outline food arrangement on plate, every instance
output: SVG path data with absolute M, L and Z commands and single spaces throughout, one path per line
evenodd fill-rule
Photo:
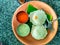
M 18 24 L 16 31 L 18 35 L 22 37 L 26 37 L 27 36 L 31 33 L 32 37 L 37 40 L 39 40 L 43 39 L 47 36 L 48 32 L 48 28 L 47 28 L 43 25 L 47 22 L 47 18 L 49 21 L 53 21 L 51 20 L 53 19 L 51 15 L 46 13 L 43 9 L 38 9 L 32 5 L 30 4 L 29 3 L 26 11 L 21 11 L 17 13 L 16 17 L 17 21 L 21 24 L 19 26 Z M 48 23 L 47 24 L 48 26 Z
M 48 5 L 46 3 L 39 1 L 29 1 L 31 2 L 27 2 L 18 7 L 16 11 L 14 13 L 12 20 L 12 29 L 14 34 L 19 41 L 26 45 L 41 45 L 39 44 L 44 45 L 48 43 L 53 39 L 56 34 L 58 27 L 58 21 L 57 20 L 53 22 L 52 21 L 58 18 L 57 17 L 57 16 L 53 9 Z M 49 25 L 50 25 L 50 26 L 49 27 Z

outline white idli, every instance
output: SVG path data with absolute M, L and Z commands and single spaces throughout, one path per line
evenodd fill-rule
M 29 14 L 30 19 L 30 23 L 31 22 L 35 25 L 40 25 L 44 24 L 47 18 L 47 17 L 44 11 L 42 10 L 36 10 L 38 11 L 34 11 Z
M 31 34 L 33 38 L 37 40 L 44 39 L 46 37 L 47 33 L 47 32 L 46 28 L 42 25 L 43 26 L 32 26 Z

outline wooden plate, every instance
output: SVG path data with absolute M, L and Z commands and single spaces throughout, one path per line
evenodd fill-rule
M 46 11 L 46 13 L 48 13 L 52 15 L 53 16 L 53 20 L 57 18 L 57 17 L 54 11 L 50 6 L 43 2 L 37 1 L 29 1 L 31 2 L 27 2 L 17 8 L 17 9 L 14 13 L 12 20 L 12 29 L 14 34 L 18 40 L 24 44 L 29 45 L 44 45 L 51 41 L 54 37 L 56 34 L 58 27 L 58 21 L 55 21 L 53 24 L 53 26 L 54 30 L 52 31 L 48 30 L 48 34 L 46 38 L 42 40 L 38 40 L 40 41 L 34 39 L 34 37 L 33 39 L 30 33 L 27 37 L 23 37 L 25 38 L 19 36 L 16 32 L 16 29 L 19 24 L 20 24 L 16 19 L 16 14 L 20 11 L 26 11 L 28 4 L 31 4 L 35 7 L 39 9 L 42 9 Z

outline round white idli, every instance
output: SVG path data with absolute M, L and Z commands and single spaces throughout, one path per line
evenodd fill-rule
M 31 34 L 33 38 L 37 40 L 44 39 L 46 37 L 47 33 L 47 32 L 46 28 L 42 25 L 43 26 L 32 26 Z
M 35 25 L 40 25 L 44 24 L 47 18 L 47 17 L 44 11 L 42 10 L 36 10 L 38 11 L 34 11 L 29 14 L 30 19 L 30 23 L 31 22 Z

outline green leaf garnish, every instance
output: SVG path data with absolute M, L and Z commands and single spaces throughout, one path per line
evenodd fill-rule
M 33 24 L 30 22 L 30 18 L 26 24 L 28 24 L 31 30 Z
M 32 12 L 37 10 L 39 10 L 32 5 L 30 3 L 27 8 L 27 12 L 29 15 L 31 11 Z
M 52 17 L 53 19 L 52 15 L 48 14 L 47 13 L 47 17 L 49 21 L 52 21 Z

